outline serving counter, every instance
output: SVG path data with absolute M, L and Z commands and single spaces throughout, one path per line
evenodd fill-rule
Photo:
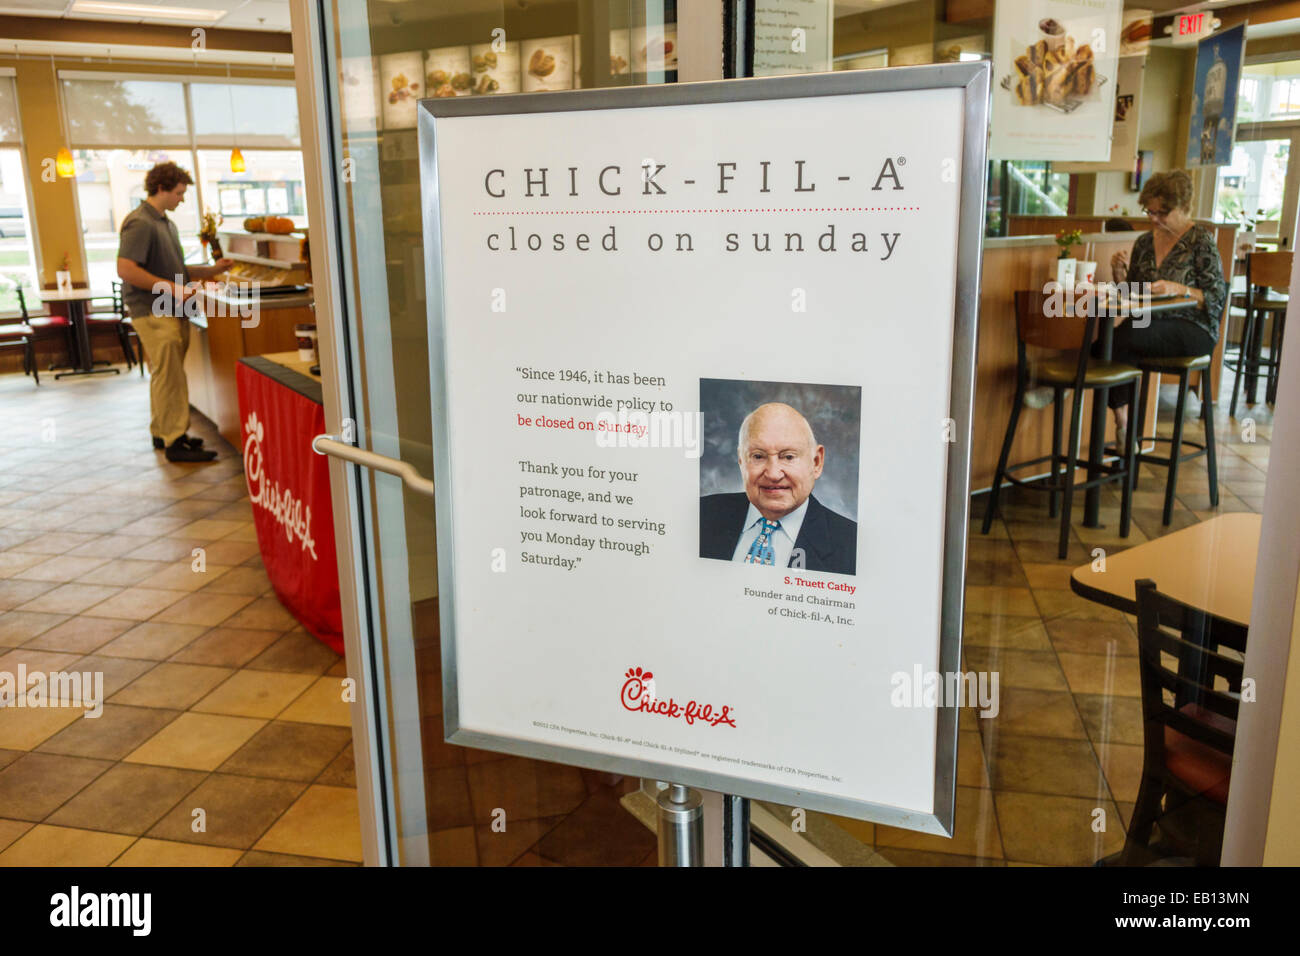
M 242 448 L 236 376 L 236 365 L 242 357 L 296 350 L 295 324 L 315 322 L 311 294 L 263 295 L 250 316 L 247 301 L 206 290 L 202 295 L 203 314 L 189 322 L 190 341 L 185 363 L 191 404 L 216 424 L 221 435 L 236 448 Z
M 307 631 L 339 653 L 343 652 L 342 621 L 328 459 L 311 451 L 312 439 L 326 430 L 320 377 L 310 373 L 311 362 L 300 360 L 296 351 L 242 358 L 236 363 L 238 427 L 242 434 L 242 459 L 261 557 L 276 594 Z

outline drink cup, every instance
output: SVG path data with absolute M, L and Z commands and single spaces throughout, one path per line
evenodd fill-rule
M 1046 41 L 1048 49 L 1059 50 L 1064 44 L 1066 33 L 1064 26 L 1058 21 L 1049 17 L 1039 21 L 1039 36 Z
M 297 324 L 294 329 L 296 338 L 299 357 L 300 361 L 309 361 L 314 363 L 316 359 L 316 342 L 317 330 L 315 324 Z

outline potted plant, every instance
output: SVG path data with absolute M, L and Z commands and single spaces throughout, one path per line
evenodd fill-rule
M 1076 229 L 1071 230 L 1063 229 L 1056 233 L 1055 240 L 1059 249 L 1057 268 L 1056 281 L 1062 289 L 1073 289 L 1077 264 L 1077 260 L 1071 256 L 1071 247 L 1081 242 L 1082 234 L 1080 230 Z

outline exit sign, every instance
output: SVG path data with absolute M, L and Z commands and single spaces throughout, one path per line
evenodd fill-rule
M 1216 24 L 1215 19 L 1209 11 L 1177 15 L 1174 19 L 1170 31 L 1175 43 L 1196 41 L 1212 33 Z

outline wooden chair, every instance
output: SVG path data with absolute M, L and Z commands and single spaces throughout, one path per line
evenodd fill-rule
M 1152 829 L 1159 822 L 1162 842 L 1203 865 L 1218 865 L 1241 692 L 1247 629 L 1179 602 L 1159 592 L 1152 580 L 1137 581 L 1139 661 L 1144 732 L 1144 760 L 1140 788 L 1120 860 L 1123 866 L 1149 861 Z
M 42 341 L 57 340 L 63 347 L 67 360 L 65 364 L 71 365 L 75 354 L 72 335 L 73 331 L 71 322 L 66 315 L 58 315 L 47 312 L 29 312 L 23 288 L 16 289 L 22 318 L 22 324 L 29 327 L 32 331 L 31 339 L 33 346 Z M 57 367 L 52 362 L 51 369 Z
M 1225 356 L 1224 365 L 1236 372 L 1229 412 L 1230 417 L 1236 418 L 1238 396 L 1245 390 L 1247 394 L 1247 404 L 1255 404 L 1258 374 L 1262 368 L 1267 370 L 1265 401 L 1271 404 L 1276 398 L 1277 373 L 1279 369 L 1293 254 L 1289 252 L 1252 252 L 1246 256 L 1246 287 L 1242 304 L 1245 311 L 1245 319 L 1241 340 L 1234 357 Z M 1266 314 L 1273 316 L 1268 359 L 1262 358 L 1263 319 Z
M 135 363 L 136 353 L 131 341 L 134 330 L 129 325 L 129 320 L 123 304 L 121 281 L 114 281 L 112 288 L 112 295 L 107 297 L 99 297 L 89 300 L 86 316 L 88 334 L 92 335 L 97 328 L 109 328 L 113 331 L 122 350 L 129 371 Z
M 30 326 L 22 323 L 7 323 L 0 326 L 0 349 L 11 348 L 21 348 L 23 352 L 23 362 L 24 374 L 32 374 L 35 378 L 35 383 L 39 386 L 39 376 L 33 343 L 34 332 Z
M 1073 492 L 1112 481 L 1122 481 L 1121 537 L 1129 536 L 1132 484 L 1130 477 L 1136 465 L 1132 426 L 1119 464 L 1101 464 L 1102 475 L 1090 480 L 1075 482 L 1084 390 L 1127 386 L 1136 383 L 1142 373 L 1134 366 L 1089 358 L 1089 350 L 1098 329 L 1098 316 L 1048 316 L 1047 297 L 1039 292 L 1017 291 L 1015 295 L 1018 345 L 1016 392 L 983 522 L 983 534 L 989 533 L 1004 482 L 1049 493 L 1049 517 L 1057 517 L 1058 501 L 1063 497 L 1060 519 L 1059 558 L 1067 557 Z M 1040 386 L 1053 389 L 1052 454 L 1013 465 L 1007 464 L 1027 391 Z M 1050 461 L 1050 477 L 1026 481 L 1012 476 L 1012 471 Z M 1065 390 L 1073 392 L 1067 445 L 1062 449 Z M 1050 350 L 1056 354 L 1046 358 L 1030 357 L 1027 346 Z

